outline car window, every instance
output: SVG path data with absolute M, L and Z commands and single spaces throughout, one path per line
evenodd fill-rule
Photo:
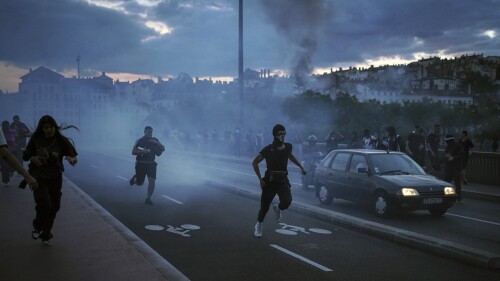
M 365 167 L 363 168 L 368 168 L 366 158 L 362 155 L 358 155 L 354 154 L 351 160 L 350 167 L 350 172 L 358 172 L 358 168 Z
M 325 167 L 329 167 L 332 159 L 334 157 L 335 153 L 336 152 L 332 152 L 328 154 L 320 163 L 321 166 Z
M 335 157 L 332 162 L 331 168 L 336 170 L 340 170 L 345 171 L 350 155 L 351 154 L 345 153 L 337 153 Z
M 381 174 L 393 171 L 401 173 L 416 174 L 425 174 L 421 167 L 409 157 L 403 154 L 377 154 L 371 155 L 371 159 L 373 166 L 374 172 L 377 174 Z

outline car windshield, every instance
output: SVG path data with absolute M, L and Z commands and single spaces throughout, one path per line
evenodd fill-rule
M 379 154 L 371 155 L 371 160 L 375 174 L 384 175 L 389 175 L 412 174 L 425 174 L 422 168 L 408 156 L 403 154 L 392 154 Z

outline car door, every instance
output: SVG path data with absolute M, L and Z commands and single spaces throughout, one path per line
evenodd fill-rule
M 361 172 L 357 169 L 364 168 L 368 171 L 368 164 L 365 155 L 359 154 L 353 154 L 353 155 L 349 164 L 349 168 L 346 173 L 346 178 L 347 182 L 346 193 L 349 198 L 354 201 L 363 201 L 363 202 L 367 200 L 367 194 L 369 194 L 370 186 L 371 186 L 370 179 L 367 172 Z
M 348 186 L 346 180 L 346 169 L 349 162 L 350 156 L 351 158 L 351 153 L 345 152 L 338 152 L 335 156 L 328 170 L 327 179 L 327 185 L 332 191 L 335 197 L 347 198 L 347 188 Z

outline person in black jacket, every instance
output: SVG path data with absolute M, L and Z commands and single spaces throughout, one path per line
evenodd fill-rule
M 446 145 L 445 152 L 445 160 L 444 158 L 445 165 L 445 169 L 444 180 L 451 183 L 453 181 L 455 186 L 458 197 L 458 201 L 460 202 L 462 201 L 461 190 L 461 171 L 463 167 L 463 162 L 465 153 L 461 145 L 457 142 L 455 140 L 454 136 L 450 135 L 446 135 L 445 140 Z
M 279 204 L 275 204 L 273 208 L 277 222 L 281 222 L 281 213 L 290 206 L 292 201 L 291 186 L 287 176 L 288 174 L 287 168 L 289 160 L 299 167 L 303 175 L 308 174 L 304 168 L 296 158 L 292 152 L 292 144 L 285 142 L 286 131 L 284 125 L 278 124 L 274 126 L 272 131 L 274 139 L 272 143 L 263 148 L 255 158 L 252 163 L 253 168 L 259 180 L 261 188 L 261 201 L 254 233 L 255 237 L 262 237 L 262 224 L 272 202 L 275 196 L 279 195 Z M 258 164 L 265 159 L 267 166 L 264 178 L 261 175 Z
M 74 126 L 59 126 L 51 115 L 44 115 L 39 121 L 36 129 L 28 143 L 23 156 L 23 161 L 30 161 L 28 166 L 29 172 L 38 182 L 38 188 L 33 188 L 36 214 L 33 224 L 34 229 L 32 232 L 33 239 L 41 239 L 43 245 L 50 245 L 49 241 L 53 236 L 51 232 L 56 215 L 60 208 L 62 183 L 63 183 L 62 174 L 64 170 L 63 159 L 66 159 L 73 167 L 77 162 L 77 153 L 70 139 L 61 134 L 61 131 L 70 128 L 79 129 Z
M 147 196 L 144 204 L 153 205 L 151 198 L 155 188 L 157 165 L 155 161 L 155 156 L 160 156 L 165 149 L 164 145 L 160 143 L 158 139 L 153 137 L 153 128 L 150 126 L 146 126 L 144 130 L 144 136 L 137 140 L 134 145 L 132 151 L 132 155 L 136 155 L 135 174 L 130 180 L 130 185 L 136 185 L 140 186 L 144 183 L 146 175 L 148 178 L 148 183 Z

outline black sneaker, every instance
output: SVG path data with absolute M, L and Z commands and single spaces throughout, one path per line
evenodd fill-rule
M 31 234 L 33 239 L 36 240 L 38 239 L 40 235 L 40 231 L 38 229 L 34 229 Z
M 136 175 L 134 175 L 130 180 L 129 182 L 131 186 L 134 185 L 136 177 Z
M 153 205 L 153 201 L 152 203 L 151 199 L 147 198 L 146 197 L 145 204 L 149 205 Z

